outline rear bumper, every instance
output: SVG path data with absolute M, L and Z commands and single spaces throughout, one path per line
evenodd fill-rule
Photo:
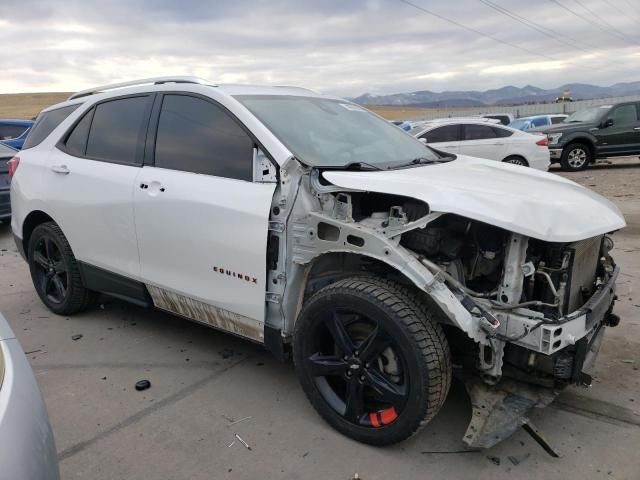
M 551 160 L 558 160 L 558 162 L 561 158 L 563 149 L 561 148 L 549 148 L 549 151 Z
M 0 389 L 0 462 L 3 478 L 24 479 L 59 480 L 59 470 L 55 445 L 46 409 L 34 375 L 19 343 L 2 315 L 0 313 L 0 350 L 4 364 L 4 376 Z

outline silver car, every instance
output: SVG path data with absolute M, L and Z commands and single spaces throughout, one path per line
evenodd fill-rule
M 60 476 L 56 451 L 53 435 L 44 403 L 32 370 L 18 341 L 2 314 L 0 314 L 0 478 L 22 480 L 59 480 Z

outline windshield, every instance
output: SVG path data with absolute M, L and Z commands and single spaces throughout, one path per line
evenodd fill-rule
M 604 105 L 606 106 L 593 107 L 575 112 L 564 120 L 564 123 L 587 122 L 595 122 L 599 120 L 611 107 L 611 105 Z
M 404 165 L 416 159 L 438 161 L 442 160 L 439 155 L 391 123 L 376 116 L 360 106 L 344 101 L 315 97 L 268 95 L 240 95 L 235 97 L 284 143 L 299 160 L 308 165 L 319 167 L 344 167 L 358 164 L 383 169 Z
M 509 124 L 509 127 L 512 128 L 520 130 L 525 130 L 529 128 L 531 122 L 532 121 L 528 120 L 518 119 L 520 120 L 515 120 Z

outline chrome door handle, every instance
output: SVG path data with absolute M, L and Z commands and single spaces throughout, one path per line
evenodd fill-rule
M 66 165 L 54 165 L 50 167 L 53 172 L 65 175 L 70 173 L 70 171 Z

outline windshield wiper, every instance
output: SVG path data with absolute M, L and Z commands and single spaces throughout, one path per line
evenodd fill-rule
M 353 162 L 344 166 L 343 168 L 349 170 L 357 170 L 366 171 L 381 170 L 381 168 L 366 162 Z
M 408 162 L 390 167 L 388 169 L 393 169 L 413 166 L 416 165 L 423 165 L 430 164 L 448 162 L 452 159 L 444 157 L 436 159 L 427 158 L 423 157 L 418 157 L 413 159 Z

